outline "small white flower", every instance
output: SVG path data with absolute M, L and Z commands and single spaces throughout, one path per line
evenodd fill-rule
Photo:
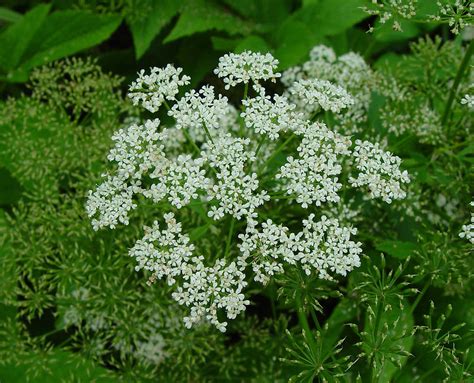
M 354 102 L 353 98 L 349 95 L 345 89 L 326 80 L 311 79 L 309 80 L 299 80 L 292 84 L 288 91 L 294 96 L 298 98 L 299 103 L 307 105 L 311 107 L 315 112 L 319 107 L 326 111 L 330 111 L 337 113 L 353 104 Z
M 272 140 L 278 139 L 280 131 L 296 130 L 304 123 L 302 115 L 294 111 L 297 106 L 289 103 L 286 97 L 275 95 L 272 102 L 271 97 L 265 95 L 265 90 L 261 87 L 255 87 L 259 94 L 253 98 L 242 101 L 245 111 L 241 113 L 241 117 L 244 118 L 245 124 L 248 128 L 254 129 L 257 134 L 266 135 Z
M 230 53 L 220 57 L 218 67 L 213 71 L 218 77 L 222 78 L 225 84 L 225 89 L 228 89 L 242 82 L 247 84 L 250 80 L 257 84 L 261 80 L 271 80 L 273 81 L 281 75 L 275 72 L 278 65 L 278 61 L 270 53 L 264 54 L 249 51 L 245 51 L 239 54 Z
M 284 180 L 284 187 L 288 195 L 296 197 L 296 201 L 305 209 L 311 204 L 318 206 L 326 202 L 338 202 L 340 198 L 338 192 L 342 185 L 337 178 L 343 169 L 337 156 L 349 154 L 348 149 L 351 143 L 349 139 L 331 131 L 323 123 L 314 123 L 304 129 L 301 133 L 303 136 L 301 143 L 298 147 L 299 159 L 289 155 L 286 164 L 282 166 L 275 178 Z
M 380 198 L 387 203 L 391 203 L 395 199 L 404 199 L 407 193 L 401 188 L 401 184 L 409 183 L 410 179 L 406 170 L 400 171 L 401 158 L 394 156 L 389 152 L 383 151 L 377 143 L 373 144 L 367 141 L 363 141 L 357 140 L 353 153 L 355 160 L 356 167 L 360 172 L 356 178 L 350 177 L 349 181 L 353 187 L 367 186 L 369 190 L 371 198 Z
M 185 75 L 180 76 L 183 69 L 169 64 L 164 68 L 160 68 L 154 67 L 150 68 L 150 74 L 145 74 L 144 70 L 139 71 L 137 80 L 130 85 L 128 95 L 134 105 L 141 105 L 146 109 L 153 113 L 158 111 L 159 107 L 167 100 L 174 100 L 179 91 L 179 87 L 189 84 L 190 77 Z
M 250 139 L 234 138 L 229 134 L 218 137 L 211 143 L 205 143 L 202 155 L 216 171 L 216 182 L 210 187 L 208 192 L 210 197 L 217 200 L 219 204 L 219 208 L 214 208 L 209 212 L 209 216 L 217 220 L 223 217 L 223 214 L 230 214 L 239 220 L 252 215 L 255 209 L 269 199 L 268 195 L 264 190 L 257 192 L 259 184 L 256 173 L 247 173 L 244 166 L 249 162 L 255 161 L 254 153 L 249 149 Z

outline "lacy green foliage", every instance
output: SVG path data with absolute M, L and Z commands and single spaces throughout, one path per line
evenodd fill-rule
M 422 143 L 435 144 L 446 138 L 448 131 L 442 123 L 447 89 L 454 79 L 462 58 L 462 48 L 454 42 L 444 42 L 437 35 L 434 40 L 428 37 L 410 45 L 411 54 L 402 56 L 401 60 L 392 60 L 388 56 L 386 61 L 381 63 L 379 92 L 386 97 L 386 101 L 380 112 L 383 127 L 389 131 L 399 135 L 407 132 L 416 135 Z M 452 112 L 455 118 L 460 118 L 459 127 L 468 127 L 462 123 L 466 112 L 460 103 L 455 103 Z M 464 76 L 462 88 L 471 82 L 469 76 Z
M 114 117 L 114 115 L 121 112 L 120 108 L 125 109 L 128 105 L 123 103 L 120 88 L 122 79 L 117 76 L 104 74 L 96 61 L 90 58 L 84 59 L 71 58 L 60 61 L 36 69 L 31 73 L 29 86 L 31 89 L 33 98 L 48 104 L 55 109 L 63 109 L 71 115 L 75 121 L 87 114 L 91 114 L 92 119 L 106 120 Z

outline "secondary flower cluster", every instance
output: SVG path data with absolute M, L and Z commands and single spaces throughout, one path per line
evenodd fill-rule
M 321 278 L 331 279 L 336 275 L 345 275 L 360 264 L 361 243 L 352 240 L 358 231 L 351 226 L 344 227 L 339 220 L 321 215 L 320 205 L 339 202 L 339 190 L 353 186 L 368 188 L 370 198 L 380 198 L 387 202 L 406 197 L 401 185 L 409 181 L 408 174 L 399 169 L 401 160 L 374 144 L 357 141 L 353 144 L 350 138 L 329 128 L 318 116 L 343 115 L 343 110 L 360 101 L 331 80 L 296 76 L 284 78 L 290 90 L 283 95 L 267 95 L 261 82 L 278 78 L 277 61 L 269 54 L 245 52 L 239 55 L 229 54 L 221 58 L 215 73 L 224 80 L 227 89 L 244 82 L 245 90 L 239 113 L 226 97 L 216 94 L 213 87 L 205 86 L 199 90 L 191 90 L 179 98 L 179 88 L 190 81 L 178 67 L 152 68 L 150 76 L 141 71 L 129 90 L 133 102 L 154 113 L 164 103 L 175 123 L 164 127 L 157 118 L 121 129 L 112 137 L 115 144 L 107 157 L 116 167 L 94 191 L 90 191 L 86 207 L 95 229 L 129 223 L 129 215 L 143 197 L 160 206 L 164 218 L 158 217 L 151 227 L 144 227 L 145 235 L 128 252 L 137 262 L 136 269 L 151 272 L 149 282 L 164 278 L 174 288 L 173 297 L 178 303 L 189 308 L 189 315 L 184 320 L 187 327 L 205 320 L 225 332 L 228 319 L 234 319 L 250 303 L 244 291 L 248 283 L 247 274 L 253 269 L 255 282 L 267 283 L 273 275 L 284 272 L 287 267 L 299 267 L 308 275 L 313 273 Z M 291 210 L 295 202 L 308 211 L 299 222 L 300 231 L 292 232 L 285 224 L 285 214 L 277 211 Z M 351 78 L 351 70 L 360 71 L 361 61 L 352 55 L 336 64 L 341 77 Z M 336 56 L 327 48 L 316 48 L 312 53 L 311 65 L 320 60 L 333 64 Z M 206 234 L 203 244 L 197 240 L 196 229 Z
M 302 111 L 308 119 L 317 111 L 319 106 L 324 110 L 330 110 L 335 113 L 336 123 L 335 129 L 342 133 L 349 134 L 358 133 L 366 123 L 371 94 L 376 85 L 376 78 L 372 70 L 359 54 L 352 52 L 337 57 L 333 49 L 323 45 L 317 45 L 311 51 L 309 60 L 300 66 L 292 67 L 283 73 L 281 80 L 287 88 L 288 97 L 297 107 L 297 111 Z M 309 100 L 307 96 L 313 97 Z

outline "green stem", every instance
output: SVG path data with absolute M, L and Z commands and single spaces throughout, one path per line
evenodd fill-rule
M 214 144 L 214 142 L 210 133 L 205 123 L 204 122 L 203 120 L 203 124 L 202 124 L 207 136 L 212 143 Z
M 244 93 L 243 100 L 246 100 L 247 99 L 248 93 L 249 83 L 247 83 L 249 82 L 245 83 L 244 89 Z
M 258 154 L 265 141 L 266 137 L 266 135 L 263 135 L 259 142 L 255 153 L 255 156 L 256 158 Z
M 279 153 L 295 138 L 295 134 L 292 133 L 290 137 L 281 145 L 277 149 L 267 160 L 263 163 L 258 172 L 259 177 L 260 176 L 262 171 L 263 171 L 271 160 Z
M 465 71 L 468 66 L 471 57 L 474 52 L 474 40 L 472 40 L 469 45 L 466 51 L 462 61 L 455 78 L 452 88 L 451 88 L 447 103 L 442 117 L 442 125 L 444 126 L 447 124 L 451 110 L 456 94 L 458 88 L 463 76 Z M 447 133 L 449 133 L 449 126 L 447 129 Z
M 230 246 L 233 233 L 234 229 L 235 222 L 235 218 L 232 216 L 231 220 L 228 234 L 226 242 L 226 245 L 224 253 L 224 259 L 226 259 L 230 251 Z
M 200 155 L 200 150 L 196 143 L 195 142 L 189 134 L 186 129 L 182 129 L 183 133 L 185 137 L 191 145 L 198 155 L 199 153 Z
M 424 286 L 422 290 L 418 295 L 416 299 L 412 305 L 410 309 L 410 313 L 413 313 L 416 308 L 421 300 L 428 289 L 430 285 L 430 281 L 428 281 Z
M 314 338 L 309 326 L 304 308 L 301 301 L 301 295 L 297 293 L 296 296 L 296 301 L 297 313 L 300 325 L 305 333 L 305 337 L 311 350 L 316 353 L 317 347 Z

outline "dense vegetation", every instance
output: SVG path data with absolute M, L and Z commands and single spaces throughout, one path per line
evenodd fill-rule
M 260 382 L 471 382 L 474 378 L 474 196 L 474 137 L 473 4 L 463 0 L 60 0 L 47 3 L 34 0 L 3 0 L 0 11 L 0 382 L 192 382 L 225 381 Z

